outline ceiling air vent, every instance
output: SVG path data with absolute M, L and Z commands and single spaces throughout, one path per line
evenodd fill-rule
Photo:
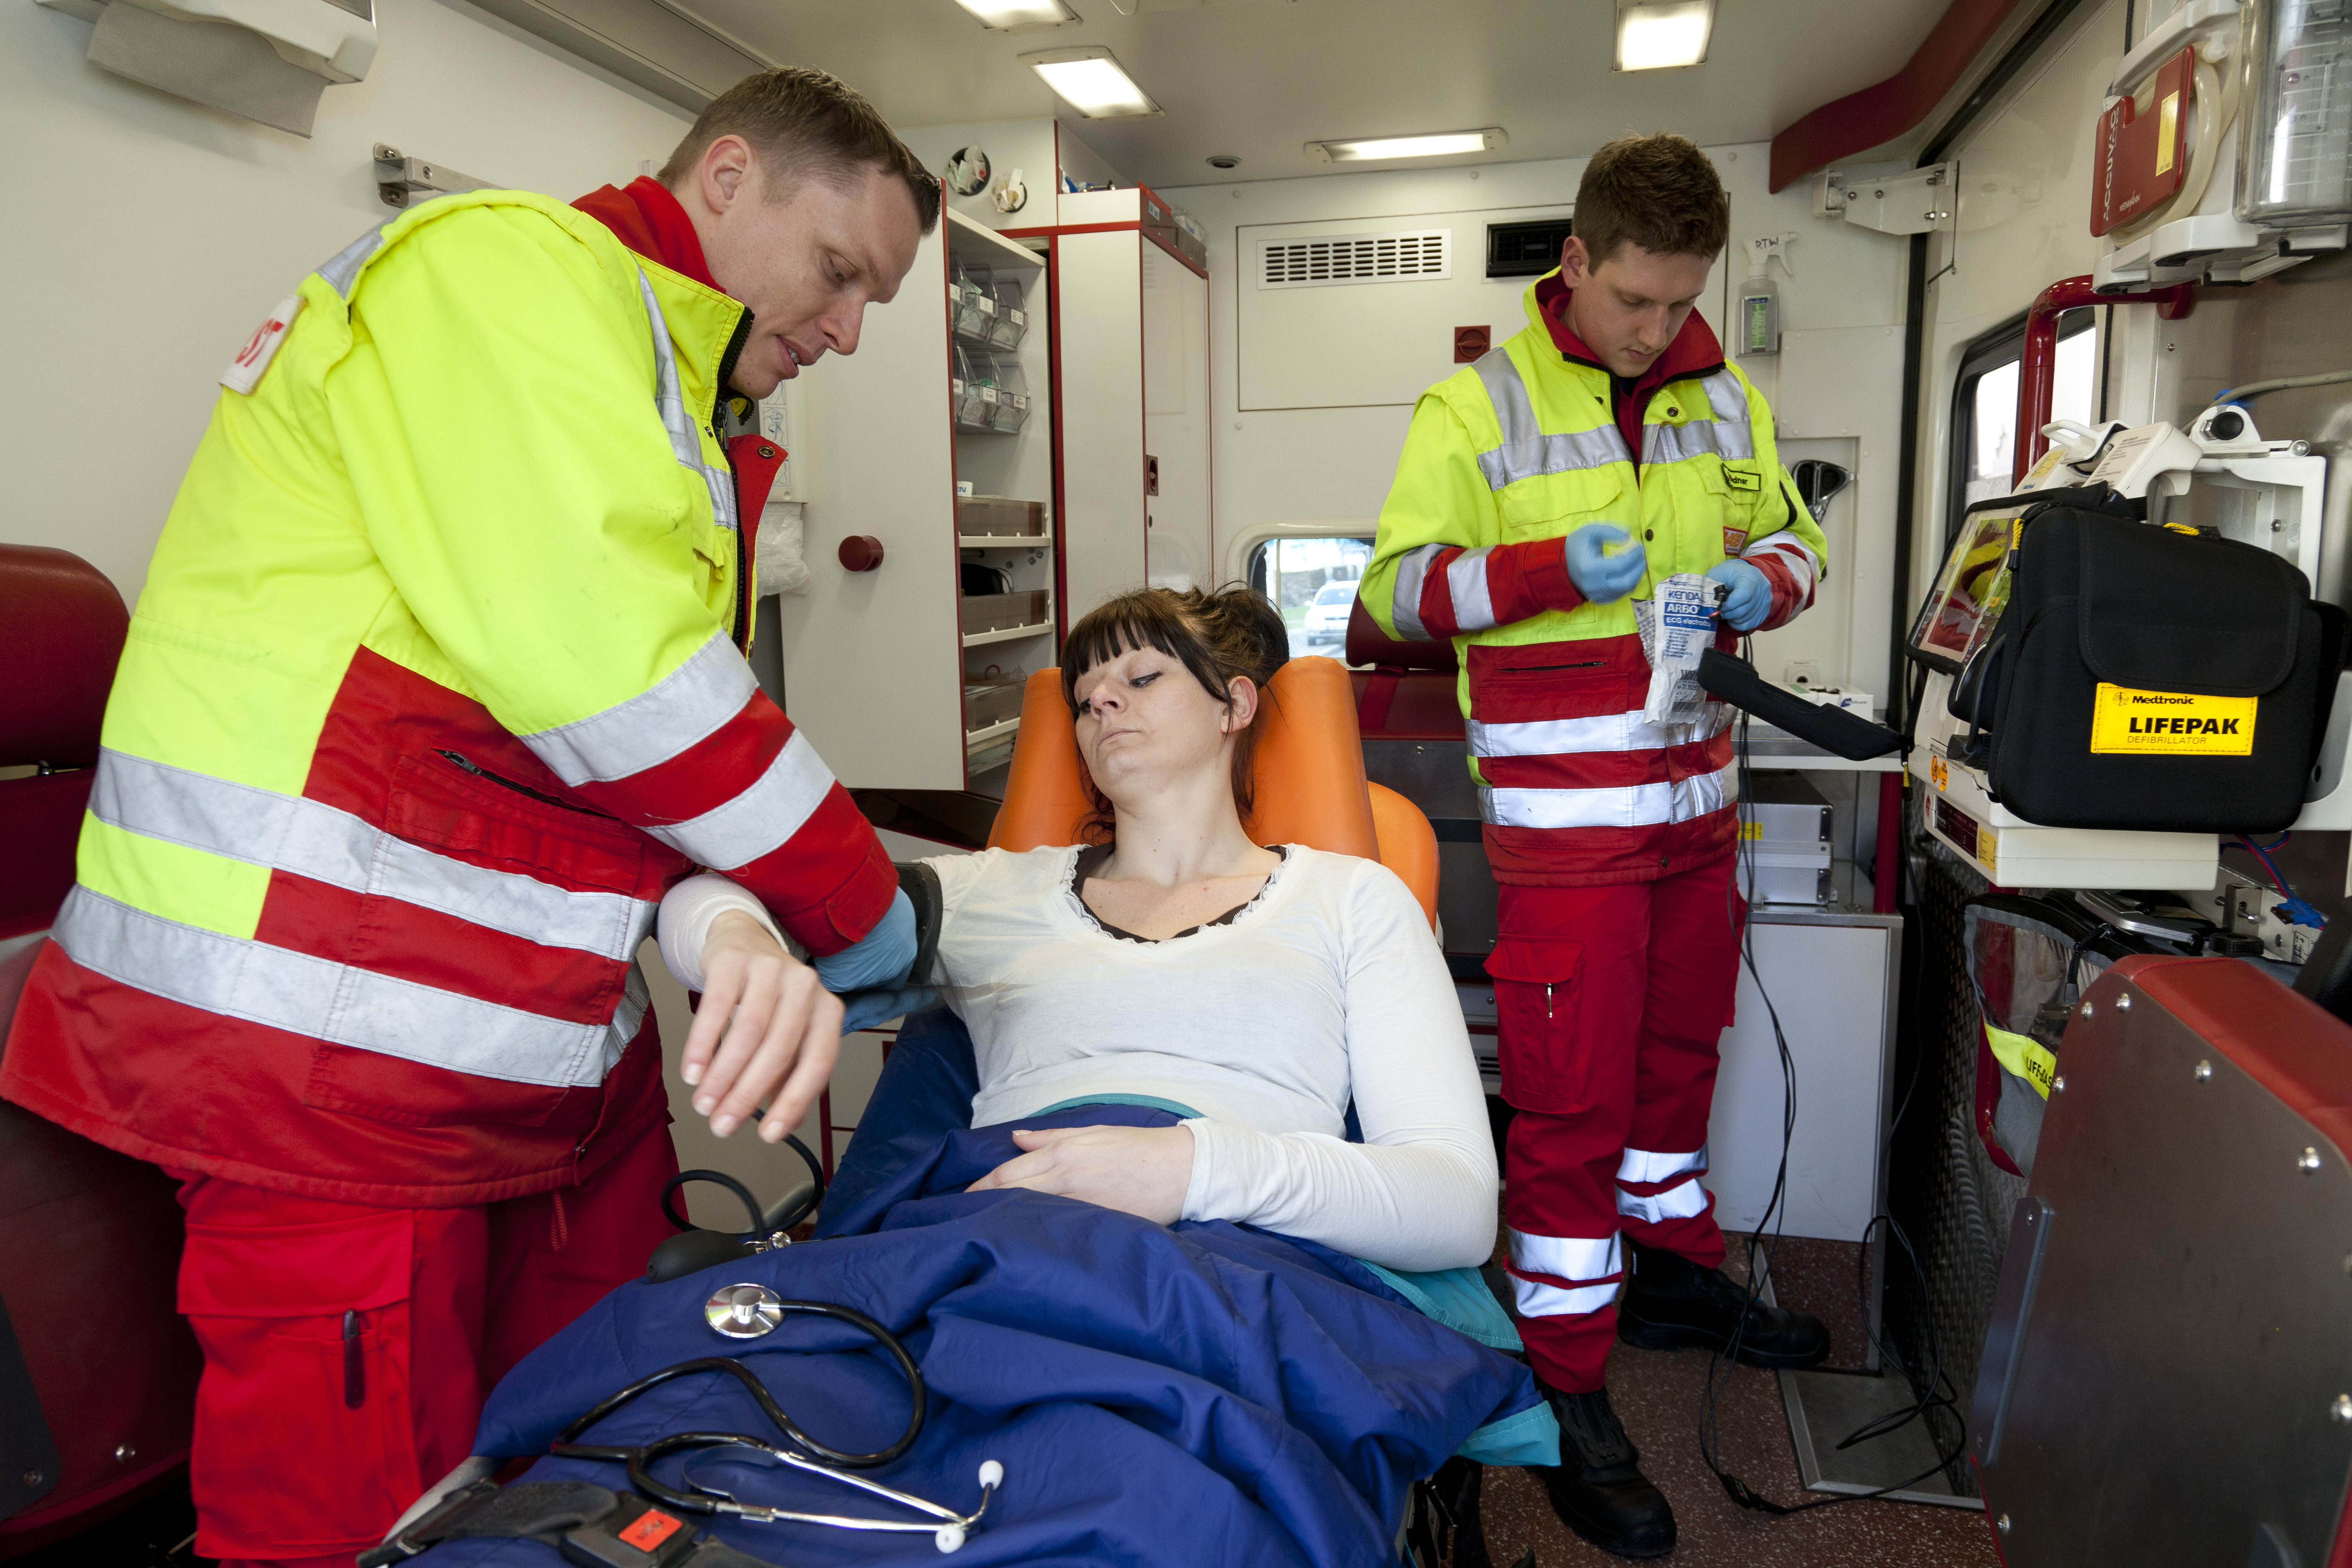
M 1451 230 L 1427 230 L 1261 241 L 1258 285 L 1261 289 L 1309 287 L 1450 278 Z
M 1540 276 L 1559 266 L 1562 246 L 1573 229 L 1570 217 L 1487 225 L 1486 278 L 1492 279 Z

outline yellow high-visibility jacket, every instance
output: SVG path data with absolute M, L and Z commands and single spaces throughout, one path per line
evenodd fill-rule
M 434 199 L 387 222 L 318 268 L 237 357 L 161 537 L 110 703 L 75 886 L 23 999 L 0 1076 L 0 1094 L 102 1142 L 157 1163 L 313 1196 L 378 1205 L 482 1203 L 572 1182 L 665 1114 L 657 1044 L 635 958 L 666 887 L 698 863 L 742 880 L 814 952 L 833 952 L 865 934 L 889 906 L 897 879 L 873 833 L 810 746 L 755 683 L 744 658 L 750 567 L 719 425 L 728 360 L 750 329 L 742 305 L 630 249 L 596 217 L 527 192 L 487 191 Z
M 1632 606 L 1664 577 L 1741 557 L 1763 571 L 1774 592 L 1766 628 L 1783 624 L 1810 605 L 1826 554 L 1825 540 L 1778 461 L 1770 410 L 1695 312 L 1622 410 L 1609 373 L 1563 325 L 1567 290 L 1554 271 L 1526 290 L 1527 328 L 1423 395 L 1414 412 L 1360 597 L 1381 629 L 1407 641 L 1451 639 L 1461 663 L 1460 693 L 1490 858 L 1500 880 L 1567 887 L 1650 879 L 1728 854 L 1736 827 L 1736 792 L 1727 721 L 1719 703 L 1696 725 L 1653 726 L 1643 721 L 1648 675 Z M 1603 605 L 1587 603 L 1567 576 L 1564 541 L 1578 529 L 1606 521 L 1643 542 L 1650 572 L 1629 595 Z M 1639 465 L 1623 425 L 1639 428 Z

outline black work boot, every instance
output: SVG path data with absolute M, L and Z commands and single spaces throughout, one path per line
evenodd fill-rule
M 1557 1517 L 1580 1537 L 1614 1554 L 1634 1560 L 1665 1556 L 1675 1545 L 1675 1524 L 1666 1499 L 1638 1469 L 1638 1454 L 1612 1410 L 1605 1389 L 1567 1394 L 1539 1384 L 1561 1427 L 1560 1466 L 1527 1468 L 1543 1482 Z
M 1640 1348 L 1656 1350 L 1696 1348 L 1730 1352 L 1738 1330 L 1737 1361 L 1762 1368 L 1802 1368 L 1821 1363 L 1830 1352 L 1830 1335 L 1817 1317 L 1748 1300 L 1749 1291 L 1717 1269 L 1704 1268 L 1675 1253 L 1628 1241 L 1633 1269 L 1618 1307 L 1617 1330 L 1620 1340 Z

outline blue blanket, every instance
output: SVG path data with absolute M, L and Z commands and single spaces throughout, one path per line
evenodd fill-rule
M 1162 1227 L 1085 1204 L 1022 1190 L 968 1194 L 961 1187 L 1016 1152 L 1006 1127 L 952 1131 L 881 1158 L 893 1135 L 887 1122 L 859 1129 L 860 1161 L 826 1203 L 824 1239 L 662 1285 L 626 1285 L 524 1361 L 493 1393 L 475 1444 L 478 1454 L 538 1454 L 573 1416 L 635 1378 L 698 1355 L 739 1354 L 803 1426 L 836 1447 L 879 1449 L 902 1429 L 908 1406 L 894 1371 L 861 1335 L 829 1320 L 793 1318 L 760 1341 L 724 1342 L 704 1324 L 701 1304 L 717 1286 L 748 1282 L 865 1310 L 901 1335 L 931 1391 L 931 1417 L 914 1450 L 876 1478 L 961 1510 L 977 1503 L 980 1463 L 1000 1460 L 1006 1479 L 984 1524 L 956 1556 L 961 1563 L 1362 1564 L 1390 1561 L 1409 1482 L 1432 1471 L 1475 1429 L 1540 1407 L 1525 1367 L 1427 1317 L 1365 1267 L 1319 1246 L 1218 1221 Z M 625 1445 L 686 1429 L 768 1432 L 755 1405 L 732 1381 L 703 1374 L 654 1391 L 599 1426 L 585 1440 Z M 715 1531 L 743 1552 L 793 1565 L 939 1562 L 930 1536 L 856 1534 L 815 1526 L 720 1523 Z M 813 1478 L 704 1457 L 694 1472 L 749 1501 L 850 1514 L 896 1514 L 889 1505 Z M 556 1553 L 531 1542 L 457 1542 L 427 1554 L 437 1563 L 552 1563 Z M 1024 1121 L 1026 1126 L 1164 1123 L 1167 1113 L 1143 1107 L 1093 1107 Z M 529 1475 L 624 1485 L 617 1466 L 544 1459 Z M 674 1485 L 683 1461 L 659 1467 Z

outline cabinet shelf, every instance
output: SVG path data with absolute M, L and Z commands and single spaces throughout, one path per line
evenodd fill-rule
M 959 535 L 956 542 L 960 549 L 1015 549 L 1049 547 L 1053 542 L 1052 533 L 1039 535 Z
M 1018 714 L 1011 718 L 976 731 L 966 731 L 965 744 L 968 752 L 1013 735 L 1018 731 L 1022 721 Z
M 962 638 L 962 646 L 967 648 L 1051 634 L 1054 628 L 1051 621 L 1034 625 L 980 633 L 966 634 Z

